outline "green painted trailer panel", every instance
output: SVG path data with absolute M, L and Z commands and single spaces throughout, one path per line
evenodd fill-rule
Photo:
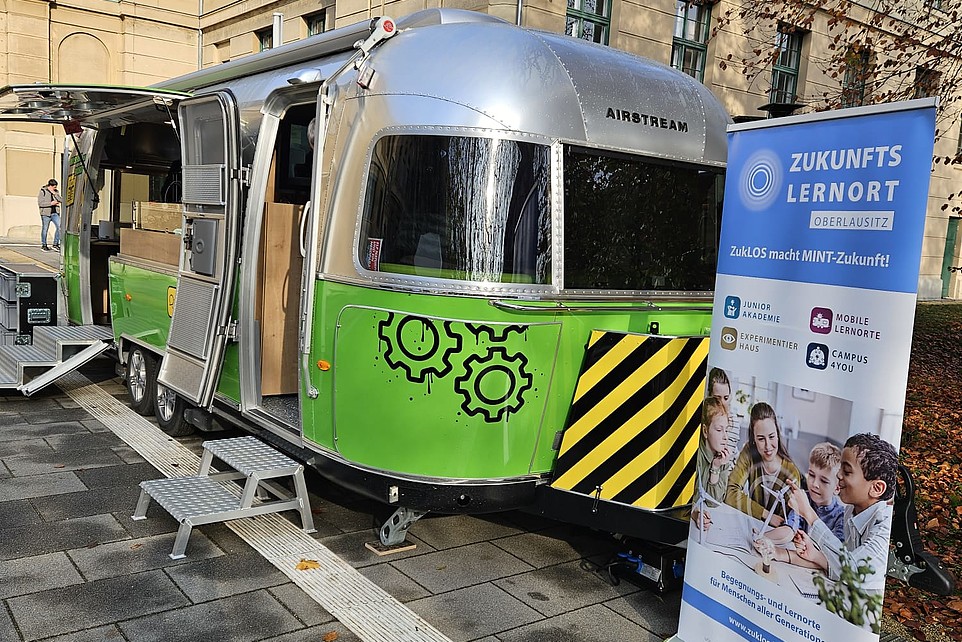
M 62 239 L 63 256 L 62 256 L 65 285 L 67 292 L 67 315 L 70 322 L 79 325 L 83 323 L 82 317 L 81 296 L 88 294 L 81 291 L 79 279 L 80 245 L 79 235 L 68 232 L 63 232 Z
M 125 335 L 155 348 L 162 353 L 166 346 L 178 278 L 173 275 L 113 260 L 109 264 L 110 304 L 113 331 L 116 340 Z
M 546 303 L 541 311 L 508 311 L 494 306 L 489 299 L 398 292 L 320 281 L 316 283 L 310 372 L 311 384 L 318 389 L 318 397 L 304 402 L 304 437 L 358 464 L 401 473 L 448 478 L 497 478 L 549 472 L 556 458 L 555 437 L 564 427 L 591 330 L 648 333 L 651 321 L 658 321 L 659 333 L 667 335 L 704 335 L 710 332 L 710 310 L 691 311 L 686 303 L 673 312 L 669 303 L 651 311 L 627 310 L 614 304 L 610 310 L 559 311 L 555 303 Z

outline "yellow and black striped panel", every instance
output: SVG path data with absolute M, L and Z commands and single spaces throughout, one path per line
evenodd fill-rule
M 555 468 L 553 487 L 649 509 L 669 508 L 690 503 L 694 492 L 700 404 L 704 397 L 709 337 L 673 338 L 599 331 L 592 331 Z

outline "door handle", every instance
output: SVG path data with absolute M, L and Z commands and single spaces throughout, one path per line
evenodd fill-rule
M 299 225 L 299 249 L 301 258 L 306 258 L 306 240 L 305 236 L 306 226 L 306 221 L 308 220 L 311 207 L 311 201 L 307 201 L 304 207 L 301 211 Z

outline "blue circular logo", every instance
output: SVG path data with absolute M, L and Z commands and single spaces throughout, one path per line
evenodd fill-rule
M 778 196 L 783 180 L 783 173 L 781 164 L 776 154 L 770 150 L 759 150 L 749 157 L 742 170 L 739 182 L 739 193 L 744 206 L 749 210 L 759 211 L 770 207 Z

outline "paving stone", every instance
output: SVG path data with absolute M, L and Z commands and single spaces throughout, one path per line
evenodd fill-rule
M 127 464 L 105 467 L 75 472 L 77 476 L 89 489 L 118 486 L 138 489 L 140 481 L 162 478 L 163 474 L 147 462 L 135 464 Z
M 190 599 L 194 604 L 259 589 L 273 587 L 290 581 L 285 575 L 258 553 L 250 551 L 243 554 L 238 554 L 200 561 L 194 561 L 192 551 L 189 559 L 193 562 L 168 569 L 167 574 Z
M 124 642 L 123 635 L 115 624 L 110 626 L 99 627 L 52 638 L 46 638 L 42 642 Z
M 430 553 L 416 557 L 392 562 L 396 568 L 435 594 L 530 571 L 533 567 L 487 542 Z
M 600 605 L 596 605 L 544 620 L 498 635 L 499 639 L 505 642 L 611 642 L 615 640 L 630 640 L 634 642 L 662 642 L 663 638 L 655 635 L 627 619 Z
M 555 526 L 554 528 L 534 533 L 523 533 L 493 541 L 495 545 L 538 568 L 549 566 L 613 550 L 613 546 L 601 539 L 597 533 L 588 533 L 565 526 Z
M 383 562 L 385 560 L 365 547 L 365 543 L 378 541 L 377 535 L 372 530 L 349 533 L 320 538 L 321 544 L 328 548 L 341 558 L 356 568 L 360 568 Z M 431 547 L 425 544 L 409 532 L 406 541 L 415 544 L 416 548 L 411 550 L 395 553 L 390 556 L 392 562 L 418 556 L 435 550 Z
M 0 412 L 36 415 L 53 414 L 63 410 L 62 406 L 53 398 L 40 395 L 36 395 L 30 398 L 26 398 L 20 392 L 8 391 L 0 406 Z
M 55 450 L 69 450 L 73 451 L 105 449 L 127 444 L 112 432 L 106 433 L 100 433 L 91 433 L 85 434 L 79 433 L 49 436 L 44 440 Z
M 322 498 L 310 493 L 310 500 L 315 526 L 323 525 L 330 526 L 331 534 L 364 531 L 373 533 L 373 521 L 372 514 L 358 507 L 353 507 L 349 505 L 344 505 Z
M 191 535 L 187 549 L 187 557 L 180 560 L 173 560 L 169 557 L 175 538 L 174 534 L 167 534 L 131 540 L 127 539 L 91 547 L 68 550 L 67 553 L 88 580 L 94 580 L 131 574 L 154 569 L 179 565 L 219 556 L 223 553 L 195 528 Z
M 413 580 L 409 578 L 388 563 L 383 563 L 360 569 L 361 574 L 365 576 L 398 600 L 403 603 L 429 596 L 430 592 Z M 385 557 L 389 559 L 390 555 Z
M 46 521 L 55 521 L 77 517 L 118 512 L 134 513 L 140 490 L 135 486 L 130 488 L 120 487 L 99 488 L 91 490 L 32 499 L 32 503 Z
M 223 522 L 210 524 L 202 527 L 204 534 L 219 548 L 227 554 L 233 554 L 238 553 L 245 554 L 252 551 L 251 546 L 232 530 Z
M 266 639 L 262 642 L 318 642 L 325 639 L 332 639 L 324 637 L 335 633 L 337 642 L 360 642 L 361 639 L 356 636 L 346 627 L 338 622 L 332 622 L 332 623 L 300 630 L 279 636 Z
M 42 411 L 23 410 L 21 413 L 27 422 L 33 424 L 45 424 L 57 422 L 79 422 L 90 417 L 89 413 L 84 409 L 78 406 L 70 408 L 63 408 L 58 402 L 56 410 L 50 412 Z
M 127 534 L 117 521 L 110 515 L 97 515 L 49 523 L 41 523 L 5 530 L 0 541 L 0 560 L 4 560 L 84 547 L 128 538 Z
M 8 528 L 14 528 L 27 525 L 40 523 L 41 517 L 29 500 L 16 500 L 14 501 L 0 501 L 0 532 Z
M 52 588 L 81 583 L 85 581 L 64 553 L 57 552 L 43 555 L 4 561 L 0 561 L 0 599 L 41 591 Z
M 56 451 L 33 455 L 24 455 L 4 458 L 3 461 L 16 477 L 43 474 L 54 472 L 75 470 L 117 465 L 123 462 L 111 449 L 98 449 L 100 450 L 66 451 Z
M 410 602 L 406 605 L 422 617 L 454 642 L 465 642 L 519 627 L 543 619 L 539 613 L 491 584 L 487 583 Z M 629 639 L 613 637 L 609 640 Z
M 98 420 L 89 418 L 87 419 L 81 420 L 81 424 L 88 430 L 93 433 L 109 432 L 109 428 L 106 427 L 103 423 Z
M 2 433 L 2 429 L 12 426 L 16 426 L 25 422 L 18 412 L 14 412 L 6 411 L 6 402 L 0 397 L 0 433 Z
M 0 480 L 0 502 L 76 492 L 87 489 L 79 478 L 72 472 L 59 472 L 51 474 L 13 478 Z
M 638 591 L 637 587 L 627 582 L 622 582 L 616 587 L 589 572 L 582 570 L 579 566 L 580 560 L 559 565 L 548 567 L 502 579 L 493 583 L 546 616 L 553 616 L 618 597 L 625 594 Z
M 50 453 L 52 450 L 51 446 L 42 438 L 35 438 L 33 439 L 22 439 L 0 442 L 0 459 L 20 455 L 31 455 L 43 453 Z
M 89 434 L 88 430 L 80 423 L 71 421 L 61 423 L 58 419 L 52 423 L 19 423 L 13 426 L 0 423 L 4 428 L 0 430 L 0 442 L 41 438 L 54 435 L 83 433 Z
M 128 446 L 118 446 L 111 449 L 125 464 L 139 464 L 147 462 L 136 450 Z
M 466 515 L 435 516 L 429 515 L 412 524 L 409 532 L 421 540 L 438 550 L 471 544 L 496 538 L 514 535 L 520 532 L 516 527 Z
M 133 509 L 111 513 L 114 518 L 118 521 L 131 538 L 140 538 L 176 532 L 179 525 L 170 514 L 155 502 L 151 502 L 147 509 L 146 520 L 132 520 Z M 209 534 L 210 526 L 206 526 L 201 529 L 205 534 Z
M 20 639 L 8 612 L 6 608 L 0 608 L 0 640 L 9 640 L 11 641 Z
M 114 578 L 54 589 L 9 599 L 8 606 L 25 640 L 30 641 L 45 637 L 89 629 L 120 620 L 165 611 L 186 605 L 187 600 L 161 570 L 136 575 Z M 147 640 L 136 636 L 129 639 Z
M 293 582 L 288 582 L 268 589 L 271 594 L 308 627 L 312 627 L 332 622 L 336 619 L 315 600 L 309 596 Z
M 128 639 L 140 642 L 195 642 L 199 640 L 229 640 L 233 642 L 247 642 L 294 631 L 303 628 L 300 622 L 264 589 L 185 608 L 122 622 L 118 624 Z
M 681 590 L 676 590 L 660 595 L 654 592 L 642 590 L 619 598 L 607 601 L 605 606 L 658 635 L 663 638 L 673 635 L 677 632 L 681 600 Z

